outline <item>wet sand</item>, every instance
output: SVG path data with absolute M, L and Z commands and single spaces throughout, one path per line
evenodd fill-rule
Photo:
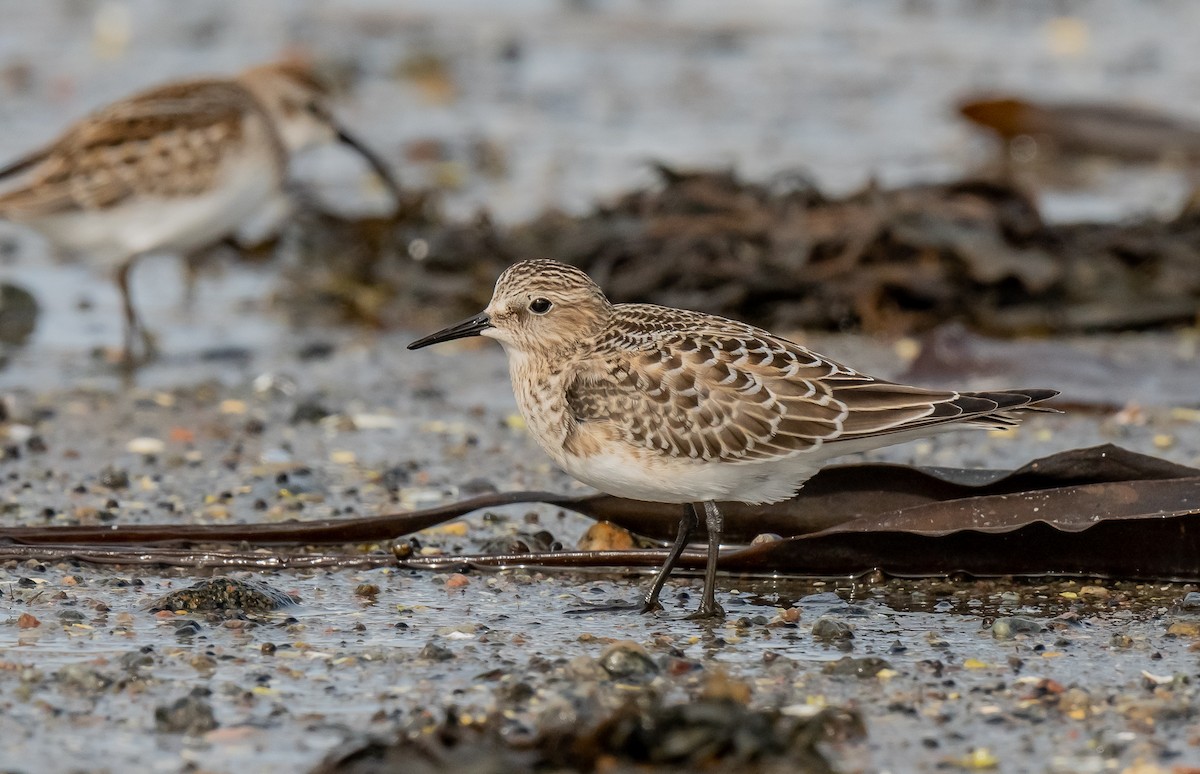
M 747 684 L 751 708 L 844 706 L 862 713 L 866 738 L 824 745 L 835 767 L 848 771 L 998 770 L 1076 772 L 1200 766 L 1195 736 L 1198 586 L 1085 580 L 721 579 L 724 624 L 683 621 L 699 594 L 698 578 L 673 579 L 663 615 L 565 614 L 586 605 L 634 599 L 648 577 L 613 573 L 314 571 L 234 574 L 298 596 L 298 606 L 237 617 L 152 610 L 152 600 L 213 573 L 11 561 L 0 568 L 0 770 L 306 771 L 345 742 L 434 727 L 452 710 L 460 721 L 520 735 L 560 725 L 593 723 L 626 699 L 653 693 L 673 702 L 693 700 L 718 671 Z M 701 165 L 734 164 L 752 177 L 804 166 L 826 187 L 849 190 L 874 175 L 893 183 L 958 174 L 987 156 L 987 144 L 955 121 L 948 100 L 966 90 L 1007 87 L 1038 97 L 1129 97 L 1195 113 L 1175 96 L 1190 87 L 1195 5 L 1097 3 L 1065 21 L 1039 3 L 974 6 L 964 14 L 921 2 L 889 8 L 810 2 L 799 15 L 767 2 L 736 18 L 721 4 L 612 3 L 421 4 L 396 12 L 373 4 L 103 4 L 106 22 L 85 4 L 0 2 L 7 23 L 0 33 L 0 159 L 32 147 L 84 110 L 161 78 L 241 67 L 298 40 L 339 64 L 358 88 L 343 105 L 346 120 L 400 168 L 402 181 L 444 185 L 455 215 L 485 205 L 504 221 L 527 217 L 549 204 L 574 209 L 648 178 L 646 158 Z M 83 265 L 54 263 L 35 237 L 0 224 L 4 278 L 32 290 L 43 308 L 34 337 L 1 369 L 4 524 L 231 523 L 362 515 L 427 506 L 490 488 L 584 491 L 543 456 L 516 421 L 502 354 L 492 346 L 405 353 L 415 330 L 378 333 L 284 322 L 275 267 L 226 266 L 202 277 L 189 311 L 175 259 L 151 258 L 134 273 L 135 291 L 166 355 L 128 383 L 92 351 L 120 340 L 117 292 Z M 1200 466 L 1200 430 L 1191 396 L 1157 396 L 1143 408 L 1034 417 L 1013 434 L 961 433 L 879 452 L 873 457 L 929 465 L 1008 467 L 1060 450 L 1106 442 Z M 1171 211 L 1183 193 L 1177 172 L 1105 170 L 1090 188 L 1041 197 L 1051 217 Z M 511 507 L 417 536 L 422 551 L 460 552 L 496 537 L 541 530 L 572 546 L 589 523 L 549 507 Z M 1114 336 L 1067 343 L 1155 367 L 1194 361 L 1194 332 Z M 356 211 L 380 206 L 379 193 L 351 161 L 323 153 L 301 169 L 329 201 Z M 883 377 L 902 373 L 913 344 L 814 334 L 804 342 Z M 633 640 L 650 655 L 638 672 L 616 676 L 600 660 L 614 640 Z M 445 62 L 449 76 L 412 66 L 425 53 Z M 506 173 L 478 161 L 482 147 L 498 148 Z M 995 376 L 969 387 L 1011 387 Z

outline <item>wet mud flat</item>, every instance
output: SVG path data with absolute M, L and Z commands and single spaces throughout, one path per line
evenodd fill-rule
M 715 754 L 702 740 L 729 738 L 723 765 L 781 770 L 801 754 L 834 770 L 929 770 L 1080 771 L 1200 765 L 1194 734 L 1200 586 L 1082 579 L 788 579 L 723 577 L 719 588 L 729 619 L 713 625 L 684 620 L 700 589 L 696 577 L 672 580 L 661 615 L 587 611 L 587 607 L 634 600 L 648 577 L 614 572 L 310 570 L 253 573 L 8 561 L 0 569 L 4 611 L 0 626 L 0 726 L 4 769 L 113 770 L 289 771 L 368 764 L 398 738 L 408 740 L 389 753 L 432 770 L 520 762 L 545 768 L 629 767 L 648 759 L 684 770 Z M 231 523 L 364 515 L 427 506 L 497 489 L 584 490 L 546 461 L 515 418 L 501 353 L 467 345 L 447 353 L 401 353 L 406 336 L 388 333 L 369 343 L 333 333 L 321 354 L 263 353 L 240 365 L 241 375 L 178 387 L 112 388 L 98 365 L 93 388 L 7 391 L 2 490 L 6 524 Z M 878 452 L 872 457 L 931 465 L 1012 467 L 1050 452 L 1108 441 L 1194 466 L 1200 458 L 1200 424 L 1176 408 L 1148 406 L 1137 411 L 1085 410 L 1030 418 L 1015 434 L 960 433 Z M 423 554 L 471 552 L 521 536 L 574 546 L 590 522 L 548 506 L 515 506 L 482 513 L 418 534 L 413 549 Z M 167 594 L 222 576 L 265 584 L 293 603 L 269 610 L 247 591 L 209 611 Z M 808 343 L 891 376 L 900 367 L 891 348 L 865 338 L 827 335 Z M 1170 364 L 1178 351 L 1179 333 L 1110 337 L 1105 349 Z M 745 740 L 697 710 L 716 705 L 758 732 Z M 151 368 L 149 384 L 168 379 Z
M 341 259 L 346 270 L 310 299 L 272 268 L 231 265 L 203 276 L 189 311 L 173 265 L 154 257 L 138 267 L 133 283 L 166 354 L 128 386 L 90 348 L 118 340 L 116 293 L 82 265 L 56 265 L 27 234 L 2 229 L 4 278 L 30 291 L 42 308 L 35 333 L 0 366 L 0 511 L 4 525 L 278 523 L 421 508 L 495 490 L 584 491 L 545 459 L 515 418 L 502 357 L 494 348 L 403 354 L 409 336 L 340 327 L 348 316 L 386 329 L 427 327 L 478 309 L 502 265 L 537 252 L 585 265 L 619 296 L 705 308 L 809 333 L 802 342 L 874 373 L 940 385 L 1058 387 L 1071 396 L 1067 415 L 1034 417 L 1013 434 L 955 434 L 876 453 L 872 458 L 957 467 L 1013 467 L 1055 451 L 1109 442 L 1197 466 L 1195 215 L 1176 217 L 1186 192 L 1177 170 L 1108 170 L 1105 184 L 1025 195 L 990 183 L 909 184 L 957 177 L 988 152 L 951 109 L 966 92 L 999 84 L 1038 99 L 1088 92 L 1174 106 L 1190 81 L 1189 4 L 1063 9 L 1032 3 L 951 9 L 919 2 L 859 14 L 825 1 L 798 15 L 780 6 L 586 3 L 410 7 L 397 14 L 368 1 L 333 6 L 212 3 L 143 18 L 102 3 L 99 24 L 85 4 L 6 3 L 16 35 L 0 36 L 4 159 L 17 156 L 89 108 L 157 79 L 237 69 L 300 41 L 350 87 L 343 114 L 399 168 L 403 181 L 446 197 L 441 222 L 318 219 L 308 253 L 284 269 L 305 278 Z M 396 762 L 406 770 L 630 770 L 651 761 L 676 770 L 1011 771 L 1185 771 L 1200 764 L 1196 720 L 1200 590 L 1195 584 L 1076 579 L 721 578 L 724 623 L 691 623 L 699 579 L 674 577 L 657 616 L 587 610 L 636 598 L 648 576 L 610 571 L 188 570 L 28 560 L 0 562 L 0 771 L 374 771 Z M 515 506 L 478 513 L 401 541 L 417 555 L 457 554 L 520 541 L 574 546 L 590 523 L 550 506 Z M 319 157 L 305 170 L 338 213 L 371 196 L 356 170 Z M 990 332 L 1071 334 L 1039 342 L 992 342 L 934 327 L 949 317 Z M 1192 326 L 1165 333 L 1075 337 L 1076 332 L 1158 324 Z M 1122 218 L 1131 223 L 1060 225 L 1080 217 Z M 299 331 L 282 326 L 277 309 L 291 302 Z M 879 334 L 879 339 L 814 332 L 848 327 Z M 729 166 L 739 173 L 692 177 L 685 171 Z M 395 297 L 375 299 L 381 280 L 394 280 Z M 820 290 L 838 303 L 798 303 Z

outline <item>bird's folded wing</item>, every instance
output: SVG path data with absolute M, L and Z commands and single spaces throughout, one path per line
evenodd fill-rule
M 80 121 L 51 144 L 6 166 L 0 174 L 26 174 L 19 186 L 0 194 L 0 215 L 31 218 L 76 210 L 103 209 L 120 203 L 136 193 L 168 197 L 192 194 L 207 189 L 218 169 L 218 162 L 242 128 L 242 116 L 254 104 L 248 92 L 236 83 L 224 81 L 198 81 L 161 87 L 124 100 Z
M 934 391 L 876 380 L 786 340 L 739 324 L 727 332 L 716 329 L 687 333 L 664 331 L 649 332 L 638 342 L 625 341 L 606 356 L 592 359 L 569 386 L 567 400 L 574 419 L 583 425 L 594 422 L 624 442 L 671 456 L 729 462 L 759 462 L 790 457 L 821 445 L 886 434 L 988 414 L 1002 408 L 999 402 L 948 391 Z

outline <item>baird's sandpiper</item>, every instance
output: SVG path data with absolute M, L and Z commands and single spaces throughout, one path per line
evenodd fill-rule
M 675 543 L 644 600 L 643 612 L 658 608 L 660 591 L 703 511 L 708 533 L 708 557 L 702 601 L 694 618 L 724 615 L 715 598 L 716 566 L 723 524 L 717 502 L 771 503 L 789 498 L 830 458 L 899 443 L 963 425 L 992 428 L 1013 426 L 1020 411 L 1035 410 L 1058 391 L 1046 389 L 963 392 L 912 387 L 871 377 L 761 329 L 714 315 L 644 304 L 611 304 L 597 285 L 581 270 L 552 261 L 538 260 L 515 263 L 497 281 L 491 301 L 482 314 L 409 344 L 409 350 L 478 334 L 497 339 L 506 351 L 517 404 L 534 438 L 559 466 L 581 481 L 609 494 L 648 501 L 686 504 Z
M 115 272 L 125 314 L 125 359 L 132 360 L 136 336 L 148 352 L 152 347 L 129 294 L 129 272 L 136 258 L 150 252 L 188 253 L 225 240 L 246 223 L 281 208 L 289 159 L 294 153 L 314 145 L 339 140 L 358 151 L 395 196 L 397 184 L 382 160 L 337 124 L 328 106 L 328 93 L 309 68 L 298 61 L 254 67 L 233 78 L 178 81 L 153 88 L 110 105 L 74 124 L 54 141 L 0 169 L 0 217 L 38 229 L 57 248 L 81 254 Z

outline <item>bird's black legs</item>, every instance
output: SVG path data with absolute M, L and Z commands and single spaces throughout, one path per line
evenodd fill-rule
M 122 356 L 122 363 L 127 367 L 132 367 L 140 363 L 136 353 L 136 348 L 139 338 L 142 349 L 141 357 L 144 361 L 151 359 L 155 353 L 153 338 L 143 326 L 132 299 L 129 278 L 135 259 L 131 258 L 118 267 L 115 277 L 122 299 L 125 323 Z
M 688 543 L 690 537 L 698 522 L 697 505 L 687 504 L 683 506 L 683 511 L 678 527 L 676 539 L 666 560 L 659 570 L 654 579 L 650 589 L 645 598 L 642 612 L 650 612 L 662 608 L 658 598 L 667 579 Z
M 688 617 L 693 619 L 712 618 L 724 618 L 725 612 L 715 598 L 717 564 L 723 529 L 723 517 L 714 502 L 707 501 L 703 503 L 709 540 L 708 553 L 701 604 L 698 610 Z

